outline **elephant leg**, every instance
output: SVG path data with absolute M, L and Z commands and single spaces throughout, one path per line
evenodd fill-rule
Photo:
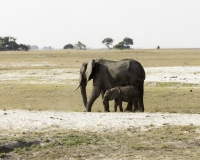
M 104 99 L 103 102 L 104 110 L 105 112 L 109 112 L 109 101 Z
M 123 112 L 122 101 L 119 106 L 120 110 L 120 112 Z
M 133 102 L 134 106 L 134 108 L 133 112 L 136 112 L 138 109 L 138 100 L 136 98 Z
M 138 110 L 142 112 L 144 112 L 144 106 L 143 99 L 143 95 L 140 95 L 139 100 L 139 105 Z
M 99 88 L 95 87 L 94 86 L 89 100 L 87 106 L 86 110 L 87 112 L 91 112 L 91 109 L 94 102 L 99 96 L 101 91 Z
M 144 112 L 144 104 L 142 103 L 140 103 L 140 107 L 139 111 Z M 142 99 L 141 102 L 143 101 Z
M 119 108 L 120 108 L 120 112 L 123 112 L 122 104 L 122 100 L 120 100 L 122 99 L 118 100 Z
M 101 94 L 103 100 L 105 92 L 105 91 L 101 90 Z
M 114 111 L 117 112 L 117 105 L 118 107 L 117 99 L 115 99 L 114 102 Z
M 143 101 L 144 89 L 144 81 L 141 85 L 140 83 L 140 87 L 139 92 L 140 92 L 139 97 L 139 111 L 144 112 L 144 105 Z
M 124 110 L 125 112 L 128 111 L 126 112 L 132 111 L 132 104 L 133 103 L 129 102 L 128 101 L 126 109 Z

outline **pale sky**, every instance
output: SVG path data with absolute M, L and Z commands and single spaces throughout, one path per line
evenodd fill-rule
M 21 43 L 33 45 L 37 45 L 41 48 L 45 46 L 51 46 L 55 48 L 63 48 L 63 46 L 70 43 L 74 44 L 80 41 L 90 48 L 103 48 L 106 46 L 102 44 L 102 39 L 109 37 L 114 39 L 114 45 L 121 41 L 126 37 L 132 38 L 134 42 L 133 48 L 156 48 L 158 45 L 162 48 L 200 48 L 200 0 L 47 0 L 0 0 L 0 36 L 11 36 L 17 38 L 17 43 Z

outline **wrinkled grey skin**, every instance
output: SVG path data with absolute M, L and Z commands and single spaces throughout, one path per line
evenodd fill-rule
M 101 92 L 104 94 L 106 90 L 113 88 L 117 86 L 122 86 L 133 85 L 137 87 L 140 93 L 139 102 L 140 100 L 139 110 L 143 112 L 144 112 L 143 96 L 144 88 L 145 72 L 143 66 L 138 62 L 132 59 L 126 59 L 119 61 L 112 61 L 103 59 L 99 59 L 95 60 L 91 59 L 87 62 L 83 63 L 80 69 L 80 71 L 79 86 L 73 91 L 77 90 L 80 87 L 83 102 L 87 112 L 91 112 L 91 109 L 94 102 L 99 96 Z M 89 80 L 90 80 L 93 79 L 93 87 L 91 95 L 88 102 L 87 99 L 86 90 L 86 86 Z M 131 110 L 131 108 L 132 104 L 128 103 L 127 110 Z M 109 109 L 105 107 L 105 111 L 109 111 Z
M 137 111 L 138 109 L 139 98 L 140 94 L 138 89 L 136 87 L 132 86 L 126 86 L 122 87 L 117 86 L 119 87 L 115 87 L 106 91 L 104 95 L 103 102 L 104 108 L 108 108 L 109 111 L 109 101 L 111 100 L 115 100 L 114 110 L 116 113 L 117 109 L 118 104 L 119 105 L 120 111 L 123 112 L 122 101 L 127 102 L 128 102 L 133 105 L 134 105 L 134 109 L 133 112 Z M 132 107 L 131 105 L 131 109 L 132 111 Z

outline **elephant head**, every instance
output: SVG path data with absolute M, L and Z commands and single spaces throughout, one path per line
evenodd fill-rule
M 92 70 L 95 64 L 95 63 L 94 59 L 91 59 L 87 62 L 85 62 L 81 65 L 79 79 L 79 84 L 77 88 L 72 91 L 76 91 L 80 86 L 81 92 L 81 93 L 83 99 L 84 105 L 86 108 L 87 104 L 87 99 L 86 90 L 86 86 L 88 82 L 91 78 Z
M 105 92 L 104 96 L 104 100 L 109 100 L 107 101 L 112 100 L 113 100 L 117 98 L 118 96 L 119 98 L 120 93 L 120 89 L 117 87 L 110 89 Z
M 105 92 L 103 99 L 103 103 L 105 106 L 107 102 L 113 100 L 118 97 L 119 97 L 120 93 L 120 89 L 117 87 L 110 89 Z

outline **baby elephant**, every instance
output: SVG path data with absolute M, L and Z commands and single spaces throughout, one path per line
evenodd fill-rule
M 115 99 L 114 109 L 115 113 L 117 111 L 117 107 L 119 104 L 120 111 L 123 112 L 122 103 L 122 101 L 126 102 L 130 102 L 133 106 L 134 104 L 134 113 L 137 109 L 138 110 L 139 95 L 139 91 L 136 87 L 132 86 L 117 86 L 119 87 L 115 87 L 106 91 L 104 95 L 103 102 L 103 103 L 105 110 L 109 110 L 109 101 Z

